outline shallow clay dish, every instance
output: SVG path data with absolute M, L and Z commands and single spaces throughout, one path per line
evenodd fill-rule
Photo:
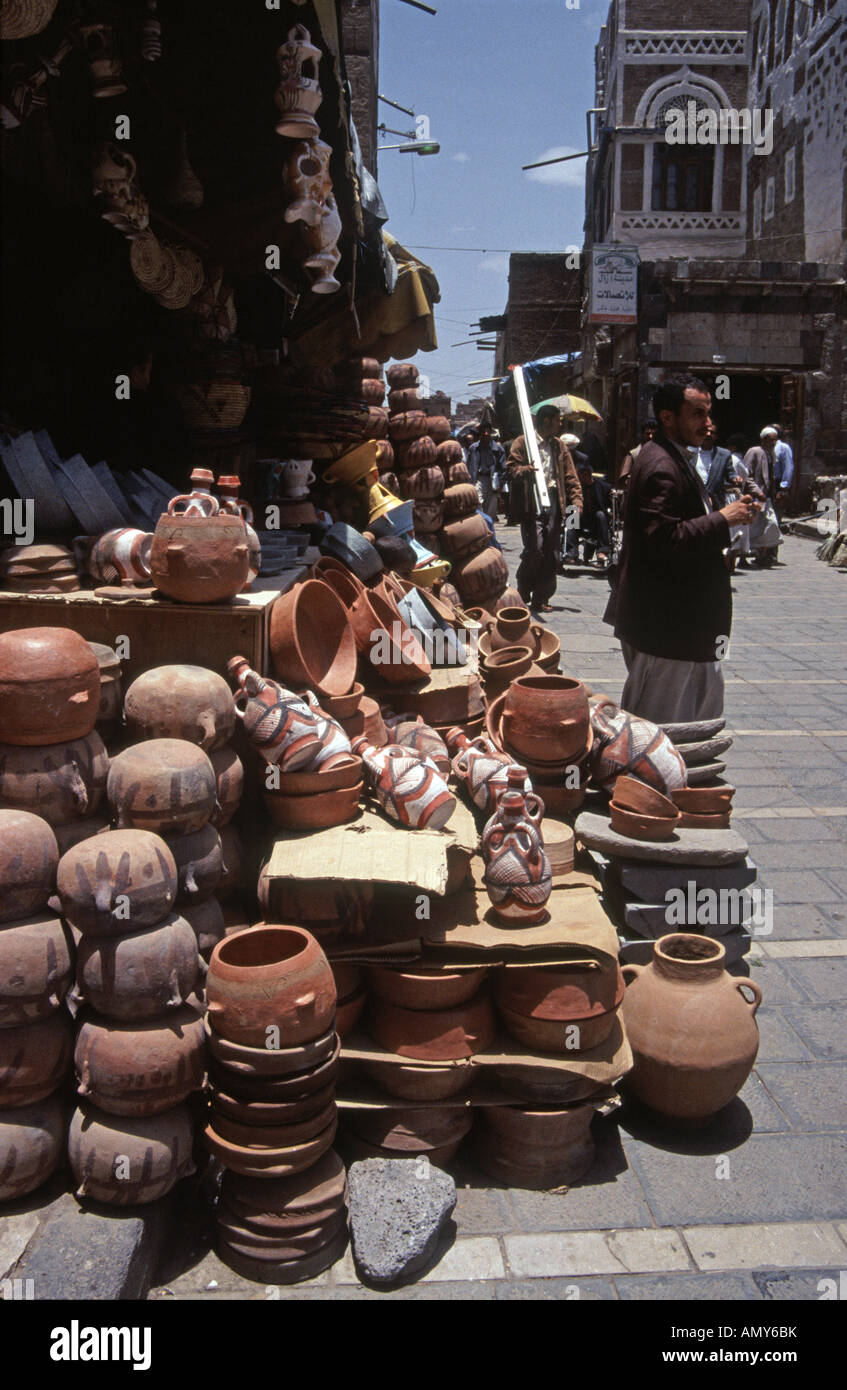
M 313 1138 L 289 1146 L 285 1145 L 274 1147 L 252 1147 L 231 1143 L 218 1134 L 213 1125 L 207 1124 L 203 1134 L 207 1149 L 228 1168 L 248 1176 L 284 1177 L 295 1174 L 309 1167 L 331 1147 L 337 1130 L 337 1116 L 325 1129 Z
M 414 1010 L 434 1010 L 454 1008 L 470 1000 L 481 986 L 489 971 L 484 967 L 458 972 L 435 970 L 405 970 L 374 966 L 367 969 L 368 984 L 372 995 L 391 1004 Z
M 727 829 L 730 825 L 731 813 L 729 809 L 724 812 L 712 814 L 699 814 L 683 811 L 679 823 L 680 828 L 703 829 Z
M 618 776 L 614 786 L 613 798 L 615 805 L 641 816 L 650 817 L 674 817 L 677 809 L 673 801 L 638 779 L 627 775 Z
M 242 1126 L 255 1127 L 262 1133 L 267 1126 L 277 1126 L 301 1122 L 309 1119 L 325 1110 L 335 1098 L 335 1084 L 331 1083 L 298 1100 L 286 1102 L 266 1102 L 259 1100 L 245 1100 L 216 1088 L 212 1091 L 211 1106 L 212 1112 L 236 1121 Z
M 350 719 L 359 709 L 365 686 L 357 682 L 353 686 L 351 691 L 343 695 L 337 696 L 323 696 L 320 701 L 321 706 L 328 715 L 337 720 Z
M 266 1076 L 276 1078 L 304 1072 L 329 1061 L 337 1050 L 337 1037 L 334 1025 L 322 1036 L 300 1046 L 282 1049 L 270 1049 L 248 1046 L 230 1041 L 212 1031 L 207 1020 L 206 1027 L 208 1045 L 213 1056 L 227 1068 L 244 1077 Z
M 655 841 L 669 841 L 678 827 L 680 819 L 679 811 L 675 816 L 660 817 L 637 814 L 617 805 L 615 801 L 611 801 L 610 808 L 612 829 L 621 835 L 638 840 Z
M 359 785 L 363 781 L 362 758 L 352 754 L 327 769 L 320 769 L 314 772 L 303 772 L 279 773 L 279 791 L 280 795 L 297 797 L 350 788 Z
M 672 799 L 677 808 L 684 813 L 703 815 L 716 815 L 730 811 L 736 788 L 729 786 L 714 787 L 685 787 L 672 792 Z
M 456 1008 L 424 1011 L 401 1008 L 379 999 L 370 1000 L 368 1023 L 369 1034 L 386 1049 L 399 1055 L 423 1060 L 444 1061 L 468 1057 L 487 1048 L 493 1040 L 496 1029 L 493 1007 L 486 993 L 482 992 L 473 999 Z
M 281 792 L 269 791 L 264 792 L 264 801 L 274 823 L 283 828 L 299 830 L 329 828 L 353 820 L 359 812 L 359 804 L 363 789 L 363 780 L 351 787 L 301 795 L 286 795 Z
M 473 1083 L 475 1073 L 471 1067 L 466 1065 L 452 1065 L 448 1066 L 401 1064 L 390 1062 L 370 1062 L 365 1068 L 365 1073 L 388 1094 L 400 1099 L 432 1101 L 449 1098 L 467 1091 Z

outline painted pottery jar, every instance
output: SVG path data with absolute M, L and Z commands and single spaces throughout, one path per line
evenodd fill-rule
M 3 712 L 2 733 L 5 744 L 38 746 L 59 744 L 87 736 L 94 729 L 100 702 L 100 681 L 98 661 L 87 641 L 69 628 L 39 627 L 13 630 L 0 634 L 0 708 Z
M 430 415 L 428 418 L 428 431 L 431 437 L 437 446 L 449 440 L 451 433 L 451 428 L 449 419 L 444 416 L 434 416 Z
M 627 1089 L 666 1120 L 706 1122 L 736 1096 L 753 1068 L 760 1038 L 754 1016 L 761 1001 L 761 989 L 752 980 L 731 977 L 724 968 L 725 949 L 717 940 L 697 935 L 678 933 L 657 939 L 650 965 L 627 965 L 622 969 L 627 985 L 622 1007 L 623 1020 L 636 1062 L 626 1081 Z
M 207 964 L 215 945 L 224 938 L 226 931 L 226 921 L 223 909 L 215 896 L 201 903 L 181 908 L 180 915 L 191 927 L 194 933 L 199 953 L 203 961 Z
M 437 447 L 427 433 L 417 438 L 397 444 L 395 450 L 397 465 L 404 474 L 433 466 L 437 461 Z
M 216 793 L 219 810 L 213 815 L 211 823 L 219 830 L 230 822 L 240 805 L 244 784 L 244 771 L 243 764 L 233 748 L 226 746 L 209 752 L 216 780 Z
M 351 741 L 341 725 L 324 710 L 313 691 L 307 689 L 304 697 L 307 705 L 315 716 L 317 721 L 317 732 L 321 747 L 313 756 L 309 766 L 309 770 L 329 769 L 347 761 L 351 753 Z
M 197 939 L 191 925 L 178 914 L 171 914 L 155 926 L 114 938 L 84 935 L 79 944 L 77 960 L 77 994 L 103 1017 L 120 1021 L 153 1018 L 185 1005 L 195 990 L 201 973 Z
M 421 398 L 416 388 L 412 387 L 399 387 L 390 389 L 388 393 L 387 403 L 390 414 L 395 414 L 415 410 L 421 406 Z
M 183 739 L 195 744 L 207 752 L 223 747 L 230 738 L 235 728 L 236 716 L 231 693 L 225 680 L 215 672 L 201 666 L 179 664 L 153 667 L 135 679 L 127 690 L 124 711 L 128 731 L 135 740 L 158 738 Z
M 130 829 L 106 832 L 81 842 L 62 857 L 57 872 L 57 891 L 63 914 L 76 930 L 98 936 L 118 936 L 153 926 L 172 910 L 177 889 L 177 868 L 167 843 L 158 835 L 145 830 Z
M 166 839 L 176 866 L 178 886 L 175 903 L 178 908 L 202 902 L 211 896 L 219 885 L 224 873 L 222 840 L 219 833 L 210 823 L 195 831 L 182 835 L 172 835 Z
M 79 1095 L 109 1115 L 142 1116 L 162 1113 L 179 1104 L 201 1085 L 205 1068 L 205 1033 L 202 1016 L 195 1008 L 184 1005 L 156 1018 L 116 1021 L 86 1013 L 80 1017 L 74 1056 Z
M 33 1104 L 55 1091 L 69 1073 L 72 1053 L 73 1029 L 71 1018 L 66 1009 L 58 1009 L 47 1017 L 21 1025 L 0 1028 L 0 1111 Z
M 610 700 L 599 700 L 592 703 L 590 716 L 594 739 L 590 763 L 592 780 L 602 788 L 611 787 L 621 774 L 628 774 L 667 795 L 686 785 L 687 774 L 685 763 L 673 743 L 658 725 L 620 709 Z
M 100 701 L 96 722 L 97 731 L 105 738 L 111 737 L 120 727 L 123 707 L 122 688 L 122 672 L 121 663 L 114 649 L 104 644 L 93 642 L 89 643 L 98 661 L 100 676 Z
M 487 993 L 483 990 L 466 1002 L 448 1009 L 430 1010 L 416 1010 L 401 1007 L 379 998 L 370 998 L 367 1015 L 367 1029 L 371 1037 L 390 1052 L 424 1061 L 444 1061 L 468 1058 L 490 1046 L 496 1034 L 495 1014 Z
M 443 497 L 445 512 L 445 517 L 452 521 L 464 516 L 468 516 L 476 512 L 479 508 L 479 497 L 475 486 L 469 483 L 452 485 L 446 488 Z
M 164 1114 L 155 1113 L 134 1117 L 103 1114 L 93 1107 L 79 1107 L 71 1119 L 68 1140 L 68 1158 L 77 1183 L 77 1196 L 118 1206 L 143 1205 L 157 1200 L 171 1190 L 177 1182 L 196 1171 L 192 1156 L 194 1126 L 191 1111 L 187 1106 L 178 1105 Z
M 297 222 L 313 225 L 320 219 L 327 197 L 332 193 L 333 185 L 329 167 L 333 147 L 317 139 L 307 139 L 297 143 L 283 165 L 283 181 L 286 192 L 290 197 L 284 213 L 286 223 Z
M 532 1109 L 522 1106 L 487 1107 L 477 1112 L 472 1139 L 474 1157 L 483 1171 L 496 1180 L 508 1185 L 538 1190 L 548 1190 L 573 1184 L 588 1172 L 595 1161 L 596 1153 L 590 1127 L 595 1111 L 594 1105 L 588 1103 L 559 1108 Z
M 206 983 L 208 1015 L 215 1032 L 225 1039 L 251 1047 L 285 1048 L 308 1042 L 326 1032 L 335 1014 L 336 990 L 330 964 L 314 937 L 300 927 L 264 926 L 237 933 L 217 945 L 211 956 Z
M 472 514 L 447 523 L 444 527 L 442 539 L 444 551 L 452 557 L 469 557 L 490 545 L 490 535 L 488 526 L 481 514 Z
M 151 577 L 150 562 L 153 534 L 136 528 L 125 527 L 107 531 L 96 540 L 88 555 L 86 565 L 88 572 L 94 580 L 103 585 L 123 585 L 129 587 L 150 584 Z
M 91 816 L 101 804 L 106 788 L 109 760 L 105 745 L 97 732 L 93 731 L 83 738 L 41 747 L 17 747 L 0 743 L 0 808 L 22 810 L 38 815 L 54 827 Z
M 39 1102 L 11 1110 L 0 1110 L 0 1203 L 17 1200 L 42 1186 L 57 1169 L 64 1156 L 66 1127 L 62 1100 L 55 1094 Z
M 54 888 L 59 852 L 54 832 L 44 819 L 29 812 L 16 810 L 0 810 L 0 924 L 18 919 L 44 907 Z
M 276 764 L 281 770 L 292 771 L 310 766 L 322 747 L 317 715 L 307 702 L 276 682 L 262 677 L 252 670 L 244 657 L 233 657 L 228 663 L 229 677 L 238 687 L 234 703 L 237 717 L 242 720 L 245 730 L 253 745 L 266 762 Z
M 464 462 L 465 456 L 461 443 L 457 439 L 449 438 L 437 444 L 437 455 L 439 466 L 446 470 L 454 464 Z
M 290 138 L 309 139 L 317 137 L 321 131 L 314 117 L 322 101 L 322 94 L 318 79 L 318 70 L 322 51 L 312 43 L 309 30 L 301 23 L 290 28 L 286 42 L 279 47 L 276 54 L 280 78 L 275 98 L 281 116 L 276 126 L 277 134 Z
M 382 405 L 385 398 L 386 390 L 384 382 L 378 379 L 370 378 L 363 378 L 361 384 L 361 397 L 367 404 L 379 406 Z
M 458 780 L 464 784 L 473 803 L 490 817 L 495 812 L 501 793 L 509 787 L 509 772 L 515 765 L 511 757 L 497 749 L 491 741 L 482 735 L 470 741 L 459 726 L 453 726 L 446 735 L 447 745 L 453 754 L 452 769 Z M 526 775 L 521 788 L 526 794 L 533 791 L 530 779 Z
M 602 961 L 573 962 L 559 967 L 505 967 L 496 973 L 494 993 L 498 1009 L 509 1033 L 530 1050 L 562 1054 L 588 1051 L 604 1042 L 612 1032 L 624 992 L 623 978 L 616 960 L 607 957 Z
M 539 677 L 523 676 L 514 681 L 506 692 L 501 730 L 509 746 L 528 759 L 540 763 L 578 761 L 587 749 L 589 730 L 588 694 L 582 683 L 567 677 L 543 675 Z
M 430 758 L 443 778 L 449 776 L 451 769 L 451 762 L 447 747 L 440 734 L 423 720 L 422 716 L 411 713 L 394 715 L 383 709 L 383 718 L 393 743 L 411 749 L 420 756 Z
M 211 490 L 214 485 L 214 475 L 211 470 L 197 467 L 191 472 L 190 479 L 192 486 L 190 493 L 177 496 L 171 499 L 168 508 L 169 515 L 208 517 L 216 515 L 220 512 L 220 503 Z
M 403 489 L 405 497 L 417 500 L 427 500 L 436 499 L 443 493 L 445 484 L 442 470 L 435 464 L 403 474 Z
M 143 829 L 163 834 L 186 834 L 199 829 L 210 820 L 216 805 L 216 790 L 214 770 L 206 753 L 182 739 L 153 739 L 127 748 L 113 760 L 108 777 L 107 793 L 119 828 Z
M 454 569 L 453 577 L 464 602 L 472 604 L 484 604 L 490 600 L 495 600 L 508 579 L 508 569 L 504 558 L 500 550 L 492 545 L 466 560 L 462 560 Z
M 542 640 L 545 630 L 541 624 L 532 623 L 529 610 L 523 606 L 501 608 L 496 615 L 485 627 L 485 649 L 491 653 L 504 647 L 519 646 L 528 647 L 535 658 L 540 652 Z
M 364 760 L 367 780 L 379 803 L 389 816 L 409 828 L 443 829 L 456 807 L 456 801 L 433 761 L 397 744 L 388 744 L 378 750 L 364 736 L 353 741 L 353 751 Z
M 50 912 L 30 914 L 0 926 L 0 1029 L 22 1025 L 46 1018 L 60 1008 L 73 980 L 74 949 L 70 933 L 62 920 Z
M 411 410 L 392 415 L 389 419 L 389 437 L 394 444 L 407 442 L 428 434 L 428 418 L 425 412 L 421 410 Z
M 420 373 L 416 365 L 412 363 L 392 363 L 386 369 L 386 376 L 389 386 L 393 388 L 403 388 L 416 387 L 419 381 Z
M 507 921 L 519 921 L 529 925 L 542 919 L 552 887 L 552 871 L 544 849 L 540 826 L 544 811 L 543 802 L 533 793 L 525 794 L 526 769 L 516 765 L 509 770 L 506 790 L 501 794 L 495 811 L 485 826 L 482 836 L 482 852 L 485 863 L 484 879 L 486 890 L 497 915 Z
M 271 608 L 269 641 L 274 669 L 279 678 L 301 688 L 307 687 L 319 694 L 342 695 L 350 690 L 355 680 L 357 655 L 355 641 L 344 604 L 328 586 L 316 580 L 306 580 L 288 593 L 280 596 Z
M 231 599 L 243 589 L 247 581 L 250 563 L 248 539 L 244 523 L 238 515 L 218 514 L 203 517 L 194 515 L 182 516 L 168 513 L 162 516 L 156 526 L 150 556 L 151 575 L 156 588 L 166 596 L 185 603 L 214 603 Z

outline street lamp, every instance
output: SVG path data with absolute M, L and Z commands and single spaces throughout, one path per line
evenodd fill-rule
M 381 123 L 377 128 L 381 133 L 392 133 L 404 137 L 403 142 L 398 144 L 394 144 L 378 147 L 379 152 L 396 149 L 402 152 L 415 153 L 419 155 L 434 155 L 440 153 L 440 143 L 432 140 L 417 138 L 417 131 L 407 132 L 390 128 Z

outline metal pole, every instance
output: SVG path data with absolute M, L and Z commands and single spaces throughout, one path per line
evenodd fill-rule
M 539 450 L 523 374 L 522 366 L 518 365 L 513 368 L 513 378 L 522 427 L 527 446 L 528 455 L 534 470 L 534 487 L 539 510 L 549 508 L 550 501 Z

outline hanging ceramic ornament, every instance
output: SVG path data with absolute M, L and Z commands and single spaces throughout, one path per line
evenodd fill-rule
M 322 55 L 321 50 L 312 44 L 309 30 L 305 26 L 297 24 L 289 32 L 287 42 L 279 48 L 276 55 L 281 79 L 275 99 L 281 115 L 275 131 L 280 135 L 301 139 L 319 136 L 319 127 L 313 116 L 322 102 L 322 94 L 318 79 L 318 66 Z
M 100 99 L 116 97 L 124 94 L 128 87 L 123 79 L 121 60 L 116 48 L 114 30 L 110 23 L 92 23 L 81 26 L 80 31 L 88 60 L 93 96 Z
M 283 181 L 286 191 L 293 196 L 285 211 L 284 218 L 287 223 L 301 221 L 310 226 L 319 226 L 325 211 L 326 200 L 334 189 L 329 171 L 329 163 L 332 152 L 331 146 L 318 139 L 299 142 L 286 162 L 283 173 Z

